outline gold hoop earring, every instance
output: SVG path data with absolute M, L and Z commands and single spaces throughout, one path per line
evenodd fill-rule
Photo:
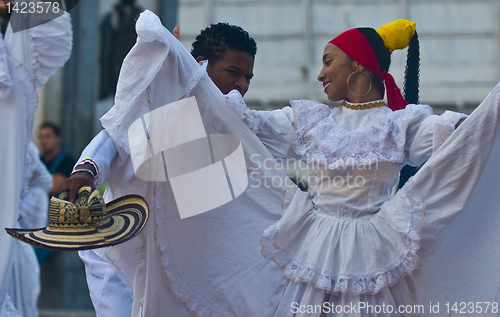
M 347 87 L 350 93 L 355 96 L 358 97 L 363 97 L 365 96 L 371 91 L 372 87 L 372 83 L 371 79 L 368 74 L 367 74 L 363 71 L 354 71 L 348 76 L 347 83 Z M 367 76 L 370 82 L 369 88 L 367 92 L 365 94 L 361 95 L 355 94 L 350 88 L 349 83 L 351 76 L 355 73 L 362 73 Z

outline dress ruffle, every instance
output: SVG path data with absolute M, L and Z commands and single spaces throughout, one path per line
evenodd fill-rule
M 201 67 L 195 71 L 192 77 L 191 77 L 186 86 L 184 93 L 185 97 L 191 94 L 191 92 L 194 88 L 205 75 L 208 77 L 208 72 L 207 74 L 206 69 L 208 65 L 208 61 L 205 60 L 200 63 Z
M 177 277 L 177 272 L 175 268 L 175 262 L 168 250 L 170 249 L 169 245 L 169 241 L 166 235 L 155 234 L 155 238 L 158 244 L 162 265 L 166 276 L 169 280 L 170 284 L 170 291 L 181 299 L 184 306 L 189 310 L 197 313 L 198 316 L 208 316 L 212 315 L 216 312 L 216 308 L 212 307 L 205 301 L 203 297 L 195 293 L 185 281 Z M 158 217 L 157 214 L 161 214 L 163 206 L 163 202 L 160 197 L 156 197 L 156 202 L 158 205 L 154 214 L 155 216 L 155 225 L 160 228 L 166 227 L 167 218 L 163 217 Z
M 415 268 L 419 262 L 419 257 L 416 253 L 419 247 L 420 233 L 425 215 L 424 202 L 418 193 L 409 181 L 398 194 L 402 201 L 394 210 L 383 207 L 378 213 L 355 217 L 329 215 L 316 208 L 306 192 L 298 192 L 281 219 L 264 232 L 261 241 L 263 255 L 274 260 L 277 264 L 285 268 L 285 276 L 296 282 L 302 281 L 312 283 L 316 288 L 325 290 L 329 293 L 376 294 L 384 287 L 393 285 Z
M 225 94 L 226 101 L 237 113 L 240 117 L 248 126 L 252 132 L 256 134 L 258 131 L 259 123 L 259 119 L 252 110 L 248 108 L 241 95 L 237 90 L 231 90 L 226 96 Z
M 327 106 L 313 101 L 303 100 L 290 101 L 294 112 L 297 140 L 294 145 L 296 152 L 305 157 L 308 162 L 318 162 L 332 169 L 341 167 L 346 161 L 356 164 L 370 164 L 376 161 L 402 162 L 405 156 L 406 131 L 409 125 L 420 117 L 432 115 L 432 109 L 426 105 L 408 105 L 404 110 L 392 112 L 388 107 L 384 115 L 370 115 L 371 124 L 352 131 L 345 130 L 338 126 L 333 117 L 335 110 L 339 112 L 340 108 L 331 109 Z M 359 112 L 372 111 L 368 110 L 353 110 Z

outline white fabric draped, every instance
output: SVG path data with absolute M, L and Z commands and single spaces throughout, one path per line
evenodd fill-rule
M 426 200 L 426 215 L 421 245 L 427 247 L 420 250 L 422 257 L 421 266 L 414 274 L 420 302 L 428 308 L 430 302 L 440 305 L 440 316 L 463 316 L 464 312 L 469 316 L 500 316 L 500 309 L 492 309 L 495 301 L 499 305 L 500 296 L 500 271 L 497 266 L 500 261 L 500 244 L 498 239 L 500 223 L 500 199 L 498 193 L 500 170 L 497 159 L 500 154 L 500 85 L 497 85 L 483 102 L 414 177 L 413 181 L 418 190 Z M 458 310 L 451 311 L 454 302 L 458 304 Z M 484 302 L 491 302 L 488 312 L 484 311 L 488 305 Z M 425 316 L 436 316 L 427 310 Z M 450 304 L 448 314 L 446 304 Z M 450 225 L 445 227 L 451 221 Z
M 130 241 L 118 246 L 107 248 L 106 253 L 107 257 L 134 293 L 133 316 L 158 316 L 166 314 L 177 316 L 192 315 L 180 304 L 179 299 L 190 310 L 201 316 L 265 316 L 270 314 L 281 294 L 285 280 L 279 266 L 261 256 L 259 240 L 264 229 L 279 219 L 286 175 L 282 170 L 273 167 L 265 170 L 257 166 L 265 159 L 274 160 L 258 139 L 244 124 L 215 85 L 207 76 L 204 68 L 196 62 L 182 44 L 167 31 L 152 12 L 147 11 L 142 14 L 137 23 L 138 42 L 125 59 L 120 75 L 115 105 L 100 121 L 114 142 L 119 155 L 111 167 L 105 199 L 109 200 L 130 193 L 140 194 L 145 197 L 150 207 L 150 219 L 142 233 Z M 188 96 L 195 95 L 207 134 L 231 134 L 244 141 L 243 146 L 248 173 L 253 173 L 246 191 L 231 202 L 200 215 L 181 220 L 169 182 L 147 182 L 136 178 L 129 154 L 128 129 L 137 118 L 155 109 Z M 265 177 L 269 180 L 276 179 L 283 183 L 267 188 L 258 183 Z M 178 126 L 189 129 L 189 121 Z

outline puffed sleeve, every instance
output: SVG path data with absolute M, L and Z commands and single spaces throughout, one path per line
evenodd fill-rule
M 467 115 L 451 111 L 447 111 L 440 115 L 429 114 L 424 111 L 413 111 L 413 116 L 408 122 L 406 133 L 406 137 L 405 152 L 406 156 L 405 163 L 414 166 L 418 166 L 425 162 L 448 138 L 455 130 L 456 124 L 461 120 L 467 118 Z
M 101 130 L 91 141 L 83 151 L 78 161 L 75 165 L 75 168 L 87 162 L 92 161 L 96 166 L 98 173 L 94 181 L 96 188 L 102 186 L 107 180 L 109 176 L 111 164 L 117 155 L 117 151 L 114 142 L 105 130 Z
M 41 86 L 46 83 L 50 76 L 54 74 L 70 58 L 72 47 L 72 31 L 70 15 L 65 12 L 60 16 L 47 22 L 25 30 L 17 32 L 13 32 L 10 23 L 5 36 L 5 41 L 11 55 L 23 64 L 37 87 Z M 20 14 L 15 18 L 22 19 L 36 18 L 36 15 L 31 15 Z
M 294 126 L 294 115 L 292 109 L 288 106 L 283 108 L 270 111 L 255 110 L 248 108 L 239 92 L 233 89 L 226 97 L 226 102 L 233 107 L 240 117 L 259 138 L 274 157 L 279 159 L 290 158 L 296 158 L 300 157 L 294 152 L 294 143 L 296 139 L 296 132 Z

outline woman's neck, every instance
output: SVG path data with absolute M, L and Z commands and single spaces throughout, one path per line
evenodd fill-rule
M 347 101 L 351 103 L 364 103 L 376 101 L 383 99 L 381 94 L 378 90 L 374 89 L 372 89 L 367 95 L 363 96 L 358 96 L 354 95 L 350 92 L 345 99 Z
M 364 110 L 386 106 L 385 102 L 382 100 L 374 101 L 363 103 L 351 103 L 347 101 L 344 100 L 341 105 L 348 109 L 357 110 Z

